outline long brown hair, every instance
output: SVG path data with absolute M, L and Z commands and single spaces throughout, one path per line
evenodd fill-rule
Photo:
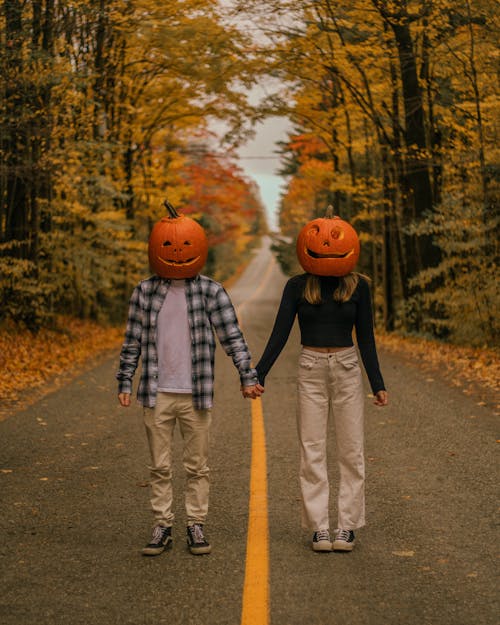
M 358 284 L 360 277 L 368 281 L 371 280 L 366 276 L 356 272 L 352 272 L 339 278 L 339 284 L 333 294 L 334 301 L 341 303 L 347 302 L 352 296 Z M 320 282 L 319 276 L 308 274 L 304 291 L 303 296 L 306 301 L 311 304 L 318 304 L 322 303 Z

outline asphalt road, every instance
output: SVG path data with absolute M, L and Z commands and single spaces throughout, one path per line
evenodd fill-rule
M 209 556 L 190 556 L 184 537 L 183 482 L 177 434 L 175 460 L 176 521 L 173 550 L 151 559 L 140 556 L 140 549 L 149 537 L 151 518 L 148 499 L 147 450 L 138 407 L 120 409 L 116 397 L 115 373 L 118 353 L 32 406 L 0 422 L 0 529 L 0 624 L 5 625 L 240 625 L 245 564 L 251 441 L 250 401 L 240 398 L 238 376 L 229 358 L 219 349 L 216 356 L 216 389 L 211 448 L 211 497 L 207 532 L 214 549 Z M 357 533 L 357 546 L 351 554 L 314 554 L 300 525 L 295 418 L 295 374 L 299 343 L 296 328 L 267 380 L 262 405 L 266 425 L 270 563 L 270 624 L 279 625 L 495 625 L 499 622 L 497 566 L 498 556 L 498 473 L 496 459 L 497 422 L 492 410 L 413 365 L 380 351 L 383 372 L 390 394 L 390 406 L 378 409 L 366 398 L 367 526 Z M 266 341 L 285 279 L 265 250 L 256 257 L 231 292 L 256 361 Z M 335 527 L 336 474 L 333 435 L 331 442 L 331 520 Z

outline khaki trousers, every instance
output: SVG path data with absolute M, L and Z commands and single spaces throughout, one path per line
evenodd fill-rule
M 334 353 L 321 353 L 303 348 L 299 357 L 297 426 L 300 446 L 300 466 L 299 475 L 302 500 L 302 527 L 309 530 L 329 529 L 329 484 L 327 466 L 327 430 L 329 415 L 333 417 L 335 430 L 337 459 L 340 477 L 338 495 L 338 528 L 355 529 L 365 525 L 365 507 L 364 486 L 365 476 L 364 453 L 364 400 L 362 378 L 356 350 L 352 347 Z
M 144 421 L 151 457 L 150 473 L 151 493 L 151 502 L 155 525 L 171 526 L 174 520 L 174 514 L 172 510 L 173 495 L 172 482 L 172 443 L 176 421 L 178 421 L 183 443 L 183 464 L 186 474 L 185 506 L 188 524 L 205 522 L 208 510 L 209 486 L 209 469 L 208 464 L 209 434 L 211 410 L 197 410 L 193 407 L 191 394 L 158 392 L 154 409 L 145 407 L 143 411 Z

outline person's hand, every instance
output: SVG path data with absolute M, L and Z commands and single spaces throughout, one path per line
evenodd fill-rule
M 244 398 L 248 398 L 255 399 L 261 396 L 264 391 L 264 387 L 260 384 L 256 384 L 256 385 L 241 387 L 241 391 Z
M 130 406 L 130 393 L 119 393 L 118 396 L 119 401 L 122 407 L 126 407 Z
M 386 406 L 388 403 L 388 395 L 387 391 L 383 390 L 381 390 L 376 393 L 375 398 L 374 404 L 378 406 Z

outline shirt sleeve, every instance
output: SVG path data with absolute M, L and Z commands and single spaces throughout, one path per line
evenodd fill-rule
M 251 365 L 251 355 L 248 346 L 238 323 L 237 316 L 230 298 L 223 286 L 219 285 L 209 308 L 210 320 L 220 343 L 226 354 L 231 357 L 233 362 L 239 373 L 242 386 L 254 386 L 257 382 L 257 374 L 255 369 Z
M 271 368 L 283 349 L 287 341 L 293 325 L 297 311 L 297 301 L 296 288 L 293 279 L 290 279 L 285 286 L 273 328 L 263 353 L 256 367 L 259 383 L 264 386 L 265 379 Z
M 357 307 L 355 325 L 357 342 L 361 356 L 362 361 L 374 394 L 381 390 L 385 390 L 384 380 L 381 373 L 376 349 L 370 291 L 368 284 L 362 277 L 358 287 L 359 295 L 359 301 Z
M 119 368 L 116 377 L 118 381 L 118 393 L 132 393 L 132 380 L 138 365 L 141 352 L 142 312 L 140 302 L 141 293 L 138 285 L 134 290 L 130 299 L 125 337 L 120 354 Z

